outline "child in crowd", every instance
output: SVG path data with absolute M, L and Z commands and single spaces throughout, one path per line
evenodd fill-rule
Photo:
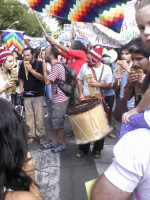
M 123 122 L 120 134 L 120 138 L 128 132 L 137 128 L 150 128 L 150 105 L 149 101 L 150 97 L 150 72 L 149 72 L 146 77 L 143 84 L 144 86 L 144 82 L 147 87 L 147 89 L 144 94 L 142 99 L 138 105 L 138 106 L 128 112 L 124 113 L 123 117 L 122 118 L 122 122 Z M 136 11 L 136 19 L 138 27 L 140 31 L 141 37 L 144 43 L 147 48 L 150 48 L 150 11 L 149 13 L 150 7 L 150 0 L 144 0 L 140 1 Z

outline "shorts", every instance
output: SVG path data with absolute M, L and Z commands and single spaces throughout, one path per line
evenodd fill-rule
M 51 107 L 50 122 L 51 128 L 56 129 L 62 129 L 64 128 L 65 114 L 68 103 L 68 100 L 60 103 L 56 103 L 52 102 Z

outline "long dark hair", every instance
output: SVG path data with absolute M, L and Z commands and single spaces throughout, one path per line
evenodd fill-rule
M 72 49 L 79 50 L 83 50 L 87 55 L 87 49 L 83 43 L 79 40 L 75 40 L 72 45 Z
M 5 195 L 4 188 L 6 188 L 6 193 L 8 189 L 12 189 L 14 191 L 29 191 L 30 186 L 32 182 L 31 178 L 25 174 L 22 168 L 23 165 L 26 160 L 26 156 L 28 151 L 27 139 L 23 124 L 20 117 L 11 104 L 4 99 L 0 98 L 0 199 L 3 200 L 5 199 Z

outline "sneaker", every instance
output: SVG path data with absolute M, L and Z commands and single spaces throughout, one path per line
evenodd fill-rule
M 58 147 L 58 144 L 54 143 L 50 140 L 50 142 L 48 143 L 46 143 L 40 146 L 42 146 L 42 149 L 47 149 L 54 148 Z
M 63 151 L 67 150 L 66 149 L 66 145 L 64 145 L 60 144 L 60 145 L 56 147 L 51 150 L 52 153 L 57 153 Z
M 49 114 L 45 114 L 45 118 L 49 117 Z

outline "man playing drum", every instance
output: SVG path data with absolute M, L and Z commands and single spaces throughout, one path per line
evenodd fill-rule
M 80 101 L 85 101 L 90 99 L 99 98 L 100 100 L 100 90 L 103 90 L 108 89 L 111 87 L 112 77 L 112 73 L 111 68 L 107 65 L 105 65 L 100 62 L 103 48 L 99 47 L 101 48 L 95 48 L 88 52 L 87 57 L 87 63 L 86 63 L 82 66 L 79 74 L 78 75 L 78 79 L 77 84 L 80 96 Z M 95 142 L 94 141 L 93 152 L 94 158 L 98 159 L 99 158 L 101 157 L 101 151 L 103 148 L 104 142 L 104 138 Z M 85 144 L 79 145 L 79 151 L 76 155 L 77 158 L 80 158 L 89 153 L 88 152 L 90 147 L 90 143 Z

